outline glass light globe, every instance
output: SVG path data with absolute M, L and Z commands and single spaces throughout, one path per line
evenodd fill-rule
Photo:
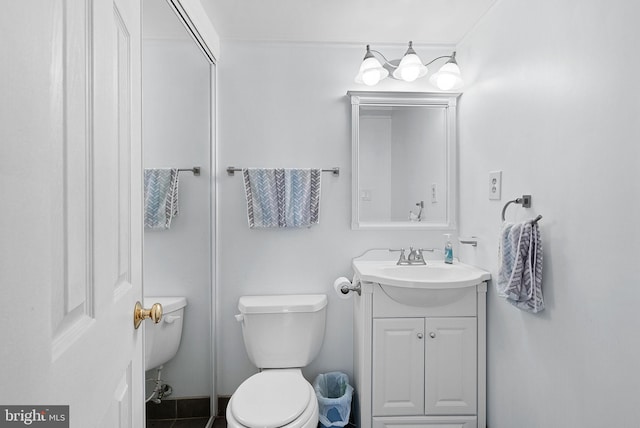
M 403 57 L 395 71 L 393 73 L 394 78 L 408 82 L 412 82 L 421 77 L 425 76 L 428 71 L 427 67 L 423 65 L 417 54 L 413 53 L 406 53 Z
M 373 86 L 377 84 L 381 80 L 380 78 L 380 74 L 377 70 L 373 69 L 371 70 L 367 70 L 362 73 L 362 80 L 365 85 L 369 86 Z
M 399 65 L 398 70 L 401 79 L 408 82 L 412 82 L 418 78 L 420 71 L 420 65 L 422 65 L 419 58 L 414 54 L 404 55 Z
M 357 75 L 355 79 L 356 83 L 364 83 L 365 85 L 372 86 L 377 84 L 377 83 L 388 75 L 388 71 L 384 68 L 382 66 L 378 60 L 374 57 L 370 57 L 364 59 L 360 67 L 359 73 Z
M 457 89 L 461 87 L 463 83 L 458 65 L 454 62 L 448 62 L 436 73 L 431 77 L 430 81 L 441 90 L 446 90 Z
M 456 82 L 456 77 L 451 74 L 447 73 L 441 73 L 436 79 L 436 85 L 439 89 L 444 90 L 448 90 L 454 87 Z

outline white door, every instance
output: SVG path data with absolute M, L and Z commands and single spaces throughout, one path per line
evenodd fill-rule
M 427 414 L 444 415 L 476 415 L 477 403 L 477 330 L 476 317 L 452 317 L 450 318 L 426 318 L 426 342 L 425 365 L 426 369 L 425 408 Z
M 63 417 L 73 427 L 144 427 L 143 406 L 142 331 L 133 329 L 133 310 L 136 300 L 141 300 L 141 222 L 140 31 L 140 5 L 138 0 L 26 0 L 4 2 L 0 22 L 0 92 L 3 98 L 0 107 L 0 277 L 2 293 L 0 312 L 0 406 L 19 405 L 25 414 L 37 409 L 38 417 Z M 59 415 L 60 410 L 45 410 L 54 405 L 69 405 L 69 415 Z M 21 416 L 6 409 L 0 412 L 0 426 L 4 419 Z
M 392 318 L 390 319 L 373 319 L 373 360 L 372 364 L 373 378 L 372 386 L 373 396 L 373 416 L 410 415 L 424 415 L 424 318 Z

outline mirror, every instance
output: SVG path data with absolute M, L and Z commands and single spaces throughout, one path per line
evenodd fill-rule
M 456 105 L 459 94 L 376 92 L 363 92 L 349 91 L 352 107 L 352 229 L 415 229 L 452 230 L 456 228 Z
M 170 229 L 144 230 L 143 283 L 145 296 L 182 296 L 188 301 L 183 314 L 181 339 L 175 356 L 162 365 L 161 380 L 159 367 L 146 366 L 145 398 L 149 406 L 165 409 L 175 409 L 183 404 L 198 403 L 198 412 L 209 403 L 211 416 L 216 414 L 217 399 L 214 364 L 215 343 L 212 334 L 216 329 L 215 309 L 216 305 L 215 284 L 215 234 L 211 228 L 215 223 L 215 136 L 212 132 L 216 125 L 216 67 L 210 45 L 199 36 L 205 32 L 197 19 L 199 14 L 188 7 L 193 2 L 181 0 L 143 0 L 142 56 L 143 132 L 143 167 L 148 168 L 172 167 L 182 169 L 179 173 L 179 215 L 172 221 Z M 164 426 L 158 419 L 167 413 L 148 410 L 146 427 Z M 154 327 L 157 337 L 170 325 L 163 323 L 153 327 L 149 323 L 145 328 L 148 333 Z M 194 167 L 201 167 L 199 176 L 190 170 Z M 181 315 L 165 314 L 166 321 Z M 169 395 L 164 385 L 170 385 L 173 392 Z M 162 348 L 161 353 L 171 354 L 167 348 Z

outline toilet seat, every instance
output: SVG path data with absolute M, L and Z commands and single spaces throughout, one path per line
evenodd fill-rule
M 236 391 L 231 398 L 227 412 L 227 423 L 229 427 L 297 428 L 316 427 L 318 414 L 318 406 L 313 387 L 305 380 L 299 369 L 275 369 L 261 372 L 247 379 Z

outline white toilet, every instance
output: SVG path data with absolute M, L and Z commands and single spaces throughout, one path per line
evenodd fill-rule
M 151 370 L 164 364 L 175 357 L 180 344 L 183 324 L 184 312 L 187 302 L 185 297 L 162 297 L 146 296 L 144 299 L 144 307 L 150 307 L 155 303 L 160 303 L 163 309 L 162 319 L 158 324 L 146 323 L 145 328 L 145 371 Z
M 312 385 L 303 377 L 301 369 L 315 359 L 323 343 L 325 327 L 327 295 L 273 295 L 271 296 L 244 296 L 240 298 L 238 306 L 241 313 L 235 317 L 242 323 L 243 338 L 249 358 L 261 371 L 244 381 L 238 388 L 230 399 L 226 412 L 227 426 L 231 428 L 316 428 L 318 424 L 318 402 Z

